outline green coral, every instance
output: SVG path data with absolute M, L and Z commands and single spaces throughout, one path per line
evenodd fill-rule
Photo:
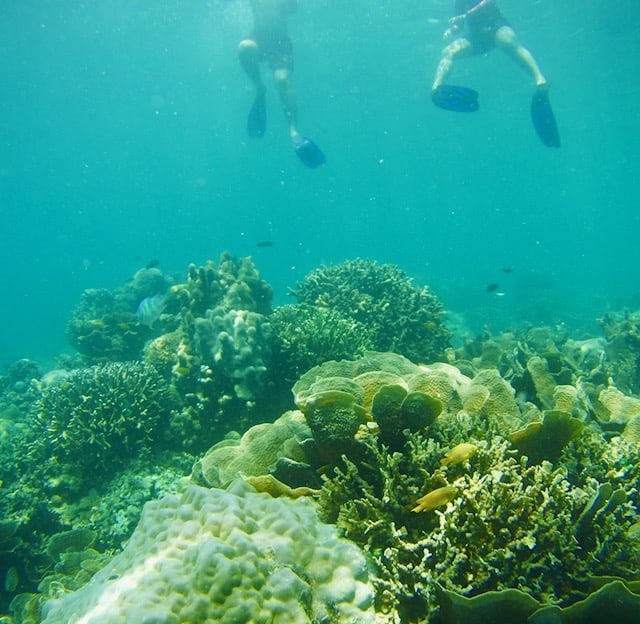
M 299 302 L 336 311 L 346 317 L 366 326 L 374 349 L 381 351 L 392 351 L 416 361 L 441 359 L 445 350 L 449 345 L 450 333 L 444 323 L 444 309 L 437 297 L 425 286 L 417 287 L 409 276 L 396 266 L 357 258 L 340 264 L 322 267 L 311 272 L 292 290 Z
M 280 306 L 269 317 L 273 339 L 273 372 L 272 377 L 277 378 L 277 382 L 289 386 L 310 368 L 329 360 L 350 359 L 363 355 L 365 351 L 374 347 L 366 325 L 344 315 L 336 310 L 303 304 Z
M 190 265 L 186 282 L 172 286 L 172 295 L 179 304 L 178 325 L 176 332 L 153 339 L 144 352 L 151 362 L 158 362 L 164 375 L 169 374 L 171 384 L 182 402 L 180 414 L 173 421 L 174 428 L 179 431 L 185 448 L 193 452 L 202 452 L 231 429 L 247 428 L 256 422 L 256 402 L 267 397 L 271 353 L 271 333 L 268 315 L 271 311 L 272 288 L 259 275 L 251 258 L 235 258 L 225 252 L 217 265 L 210 261 L 199 267 Z M 272 415 L 279 413 L 278 403 Z
M 174 402 L 168 386 L 155 369 L 143 362 L 126 363 L 111 363 L 73 371 L 59 383 L 44 388 L 42 395 L 33 405 L 32 414 L 37 421 L 40 435 L 31 449 L 35 456 L 46 456 L 53 473 L 59 472 L 60 478 L 84 481 L 111 473 L 163 442 Z
M 197 484 L 212 487 L 226 487 L 239 476 L 258 476 L 270 474 L 286 480 L 289 485 L 297 485 L 301 482 L 294 480 L 309 476 L 308 467 L 305 462 L 304 444 L 310 442 L 311 434 L 302 414 L 296 411 L 288 411 L 272 423 L 262 423 L 249 428 L 241 438 L 230 435 L 224 440 L 216 444 L 200 459 L 193 465 L 192 478 Z

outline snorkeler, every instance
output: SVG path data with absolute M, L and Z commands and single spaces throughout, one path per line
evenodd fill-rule
M 544 144 L 551 147 L 560 147 L 559 135 L 548 97 L 548 84 L 533 56 L 519 41 L 514 31 L 493 0 L 455 0 L 455 16 L 449 20 L 450 26 L 444 33 L 444 40 L 454 39 L 443 50 L 432 87 L 432 100 L 439 107 L 458 112 L 472 112 L 479 109 L 478 92 L 466 87 L 445 84 L 445 80 L 451 71 L 455 59 L 485 53 L 497 46 L 501 48 L 529 72 L 535 82 L 536 87 L 531 104 L 531 114 L 535 129 Z M 462 33 L 466 25 L 466 33 Z
M 297 127 L 297 98 L 291 79 L 293 68 L 293 47 L 288 34 L 287 23 L 288 15 L 296 10 L 298 5 L 297 0 L 250 0 L 254 22 L 252 35 L 239 43 L 238 52 L 241 65 L 255 86 L 256 92 L 255 98 L 247 119 L 247 130 L 250 138 L 263 138 L 266 128 L 266 88 L 262 79 L 260 64 L 264 60 L 270 68 L 288 122 L 291 141 L 296 154 L 305 165 L 313 169 L 325 163 L 325 157 L 318 147 L 308 138 L 301 135 Z

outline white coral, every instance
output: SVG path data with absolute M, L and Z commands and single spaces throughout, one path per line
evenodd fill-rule
M 326 619 L 336 623 L 365 624 L 374 623 L 373 592 L 368 582 L 366 561 L 356 546 L 337 537 L 334 527 L 320 523 L 310 500 L 275 499 L 266 494 L 257 493 L 242 480 L 237 480 L 226 490 L 189 486 L 181 496 L 168 496 L 146 505 L 140 522 L 126 547 L 83 588 L 47 605 L 44 624 L 103 624 L 129 622 L 149 622 L 166 624 L 214 622 L 265 622 L 300 624 Z

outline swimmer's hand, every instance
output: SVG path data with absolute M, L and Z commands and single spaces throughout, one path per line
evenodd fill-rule
M 450 18 L 449 21 L 450 27 L 444 32 L 443 37 L 445 41 L 451 39 L 458 34 L 467 18 L 467 13 Z
M 460 28 L 453 27 L 447 28 L 443 34 L 443 40 L 448 41 L 452 39 L 457 36 L 457 35 L 460 30 Z
M 460 29 L 466 20 L 467 18 L 467 13 L 463 13 L 463 14 L 455 16 L 449 19 L 449 24 L 451 24 L 451 27 L 454 28 Z

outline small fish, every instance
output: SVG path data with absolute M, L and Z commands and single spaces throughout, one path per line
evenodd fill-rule
M 452 500 L 458 493 L 458 488 L 451 486 L 445 486 L 432 491 L 416 500 L 417 505 L 411 511 L 417 513 L 424 511 L 429 511 L 446 504 Z
M 486 286 L 486 292 L 491 293 L 491 292 L 495 292 L 499 288 L 499 284 L 497 283 L 491 283 Z
M 514 270 L 512 267 L 508 266 L 504 267 L 503 267 L 502 271 L 503 273 L 508 274 L 512 273 Z
M 158 319 L 166 307 L 167 299 L 166 295 L 158 294 L 157 295 L 146 297 L 139 304 L 136 313 L 138 322 L 151 328 Z
M 151 269 L 156 268 L 160 265 L 160 261 L 158 259 L 154 258 L 147 263 L 145 268 L 147 269 Z
M 256 247 L 264 248 L 271 247 L 275 245 L 275 242 L 274 242 L 270 240 L 264 240 L 256 243 Z
M 463 462 L 472 457 L 478 449 L 476 445 L 469 443 L 461 443 L 449 450 L 441 461 L 441 466 L 455 465 Z

